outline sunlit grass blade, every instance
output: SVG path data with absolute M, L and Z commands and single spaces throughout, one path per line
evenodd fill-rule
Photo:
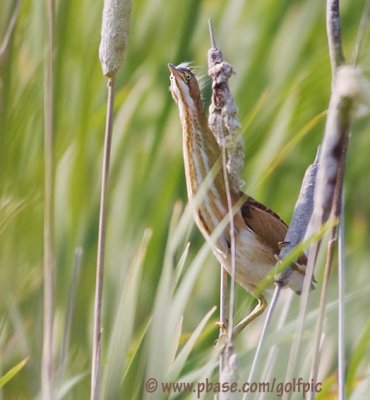
M 197 340 L 211 317 L 215 311 L 217 307 L 213 307 L 202 319 L 185 344 L 171 366 L 166 376 L 166 381 L 171 382 L 176 381 L 176 380 L 183 368 L 192 350 L 194 345 Z
M 25 366 L 29 358 L 30 357 L 27 357 L 21 361 L 12 368 L 4 375 L 1 377 L 0 378 L 0 388 L 1 388 L 5 385 L 12 379 L 16 376 L 19 371 Z
M 109 348 L 107 354 L 107 359 L 104 370 L 102 386 L 102 394 L 103 398 L 113 398 L 120 397 L 120 384 L 122 377 L 127 355 L 127 351 L 134 334 L 134 326 L 138 305 L 138 297 L 140 290 L 143 263 L 149 242 L 152 235 L 152 231 L 147 229 L 144 233 L 142 241 L 140 244 L 134 259 L 127 273 L 121 292 L 115 315 L 116 315 L 109 339 Z
M 64 381 L 57 390 L 56 395 L 56 400 L 61 400 L 65 398 L 72 391 L 75 386 L 88 376 L 86 372 L 70 378 Z

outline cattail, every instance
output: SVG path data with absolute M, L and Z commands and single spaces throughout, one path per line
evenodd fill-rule
M 302 183 L 300 192 L 294 209 L 293 216 L 284 241 L 284 245 L 279 255 L 279 260 L 283 260 L 288 254 L 293 249 L 305 238 L 306 230 L 311 218 L 313 211 L 314 190 L 315 186 L 318 167 L 318 162 L 319 150 L 313 163 L 307 167 Z M 282 286 L 286 286 L 293 271 L 292 267 L 289 267 L 275 278 L 275 281 Z
M 99 227 L 97 257 L 96 280 L 94 315 L 92 361 L 91 384 L 91 400 L 98 400 L 100 396 L 102 325 L 102 310 L 104 267 L 104 260 L 106 229 L 106 214 L 108 191 L 108 184 L 113 121 L 114 97 L 114 85 L 116 73 L 122 65 L 127 46 L 131 5 L 131 0 L 105 0 L 104 5 L 101 36 L 101 41 L 99 49 L 99 56 L 102 66 L 103 73 L 108 79 L 108 95 L 104 147 L 102 169 L 102 177 L 100 198 Z
M 338 173 L 340 169 L 340 164 L 344 161 L 342 156 L 344 143 L 348 140 L 349 131 L 354 118 L 364 115 L 368 112 L 370 105 L 370 84 L 363 76 L 359 68 L 345 65 L 338 68 L 336 72 L 333 84 L 333 92 L 330 101 L 327 120 L 322 148 L 320 154 L 317 184 L 315 191 L 314 206 L 315 212 L 306 233 L 311 234 L 319 228 L 321 224 L 325 223 L 329 217 L 331 211 Z
M 233 67 L 223 60 L 223 56 L 221 50 L 215 47 L 213 38 L 213 43 L 208 52 L 208 74 L 212 79 L 212 97 L 209 112 L 208 124 L 216 139 L 221 148 L 225 148 L 226 154 L 226 165 L 232 187 L 239 190 L 243 184 L 241 174 L 244 168 L 244 143 L 242 138 L 239 134 L 240 123 L 237 117 L 238 111 L 227 82 L 234 72 Z
M 104 4 L 101 35 L 101 40 L 99 50 L 99 57 L 104 75 L 110 77 L 116 73 L 122 65 L 126 51 L 127 46 L 130 21 L 131 4 L 131 0 L 105 0 Z

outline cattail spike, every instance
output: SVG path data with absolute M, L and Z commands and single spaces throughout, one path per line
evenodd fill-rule
M 131 8 L 131 0 L 105 0 L 104 4 L 101 35 L 101 40 L 99 50 L 99 57 L 104 75 L 110 77 L 116 73 L 122 65 L 126 51 L 127 46 Z

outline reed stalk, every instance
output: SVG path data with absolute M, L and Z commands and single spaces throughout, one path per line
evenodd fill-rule
M 54 374 L 53 355 L 54 333 L 54 303 L 55 299 L 54 288 L 55 283 L 54 226 L 54 114 L 54 43 L 55 21 L 55 5 L 54 0 L 47 0 L 47 49 L 45 61 L 44 84 L 44 252 L 43 271 L 44 279 L 43 320 L 43 339 L 41 373 L 41 391 L 43 400 L 51 400 L 54 396 Z

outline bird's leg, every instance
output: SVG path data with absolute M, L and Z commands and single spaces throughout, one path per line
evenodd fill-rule
M 257 305 L 250 314 L 249 314 L 242 320 L 233 328 L 232 335 L 233 339 L 235 339 L 247 325 L 264 312 L 264 311 L 267 306 L 267 302 L 264 297 L 264 296 L 260 294 L 260 295 L 256 296 L 258 301 Z
M 226 333 L 228 324 L 227 317 L 228 309 L 227 305 L 228 299 L 227 291 L 228 275 L 227 270 L 221 265 L 220 288 L 220 321 L 216 324 L 219 326 L 220 330 L 220 335 Z

